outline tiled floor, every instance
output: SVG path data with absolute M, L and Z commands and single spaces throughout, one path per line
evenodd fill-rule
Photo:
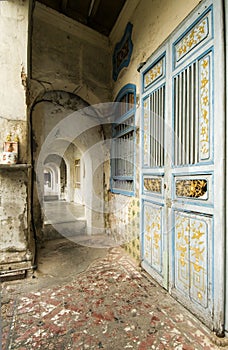
M 139 269 L 121 248 L 103 249 L 100 253 L 94 254 L 93 248 L 81 248 L 68 241 L 60 243 L 56 241 L 55 254 L 50 254 L 49 259 L 43 259 L 42 271 L 38 271 L 35 278 L 29 277 L 26 281 L 8 282 L 2 284 L 2 309 L 3 325 L 2 330 L 3 336 L 2 349 L 39 349 L 68 350 L 101 349 L 112 350 L 135 349 L 139 350 L 156 349 L 198 350 L 221 349 L 211 341 L 211 333 L 164 290 Z M 82 268 L 74 271 L 72 257 L 78 253 L 79 249 L 81 255 L 85 254 L 84 258 L 90 254 L 94 257 Z M 50 257 L 54 258 L 55 273 L 45 274 L 45 264 L 50 263 Z M 65 265 L 66 279 L 58 277 L 58 266 L 62 265 L 64 260 Z M 61 245 L 66 249 L 60 249 Z

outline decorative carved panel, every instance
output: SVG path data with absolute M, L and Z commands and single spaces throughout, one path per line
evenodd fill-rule
M 174 47 L 175 49 L 175 60 L 177 64 L 180 61 L 188 54 L 202 43 L 204 43 L 206 39 L 207 39 L 211 38 L 212 34 L 211 25 L 211 11 L 210 11 L 197 23 L 176 43 Z
M 144 100 L 143 109 L 143 120 L 144 128 L 143 135 L 144 151 L 143 158 L 143 162 L 145 166 L 148 166 L 150 162 L 150 152 L 149 154 L 150 146 L 150 120 L 149 101 L 149 97 Z
M 200 111 L 199 120 L 199 152 L 201 160 L 207 160 L 210 156 L 210 135 L 211 113 L 211 87 L 210 66 L 211 54 L 208 54 L 200 60 L 199 65 L 200 86 L 199 87 L 200 92 L 199 97 L 199 113 Z
M 125 32 L 120 42 L 116 44 L 114 51 L 113 58 L 113 78 L 116 82 L 119 73 L 121 69 L 128 66 L 130 61 L 131 56 L 133 49 L 133 44 L 131 38 L 132 31 L 133 25 L 129 22 L 126 27 Z
M 159 78 L 163 76 L 164 74 L 164 56 L 162 59 L 153 66 L 145 73 L 144 78 L 144 88 L 146 88 L 153 83 Z
M 158 193 L 162 193 L 162 180 L 158 178 L 144 178 L 144 188 L 148 191 Z
M 208 238 L 211 225 L 210 226 L 211 218 L 199 218 L 201 217 L 176 212 L 175 217 L 175 255 L 176 259 L 175 266 L 175 281 L 177 288 L 186 294 L 190 294 L 191 298 L 193 299 L 202 306 L 206 308 L 208 305 L 208 275 L 209 271 L 208 248 Z
M 199 198 L 203 196 L 207 193 L 207 180 L 203 179 L 196 179 L 192 180 L 188 179 L 189 180 L 177 180 L 176 183 L 176 194 L 178 197 L 182 197 Z

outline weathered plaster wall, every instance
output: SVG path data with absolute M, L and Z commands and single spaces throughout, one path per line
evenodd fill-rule
M 60 90 L 75 93 L 90 104 L 94 104 L 99 102 L 110 101 L 110 73 L 111 67 L 109 45 L 108 39 L 92 30 L 36 2 L 34 13 L 32 48 L 32 76 L 34 89 L 33 94 L 45 90 Z
M 13 0 L 11 1 L 1 1 L 0 6 L 0 15 L 1 19 L 0 24 L 1 38 L 0 53 L 1 75 L 1 80 L 6 88 L 1 88 L 0 93 L 0 98 L 1 102 L 0 107 L 0 116 L 12 120 L 26 120 L 26 106 L 24 85 L 25 83 L 24 79 L 27 74 L 27 59 L 28 37 L 28 0 Z
M 28 0 L 0 1 L 0 28 L 1 34 L 0 55 L 1 75 L 2 87 L 0 91 L 0 153 L 2 150 L 2 146 L 7 134 L 11 133 L 19 137 L 19 163 L 28 163 L 27 117 L 26 94 L 26 88 L 28 81 L 28 42 L 29 20 L 30 9 Z M 28 210 L 28 190 L 29 174 L 27 169 L 23 170 L 14 169 L 10 170 L 0 169 L 0 265 L 0 269 L 28 266 L 32 258 L 30 250 L 31 237 L 29 233 L 30 226 Z
M 129 66 L 121 71 L 116 82 L 113 86 L 113 99 L 121 88 L 121 87 L 128 83 L 136 84 L 138 94 L 140 91 L 140 75 L 137 71 L 137 68 L 140 62 L 146 61 L 152 54 L 167 38 L 172 32 L 183 20 L 200 2 L 200 0 L 191 0 L 187 1 L 177 0 L 140 0 L 132 13 L 123 13 L 119 22 L 113 30 L 110 37 L 113 50 L 117 42 L 120 41 L 124 33 L 125 27 L 129 21 L 133 24 L 132 36 L 133 46 L 133 52 Z
M 6 135 L 10 132 L 18 135 L 20 143 L 19 148 L 19 162 L 26 162 L 27 158 L 27 117 L 26 94 L 26 89 L 28 70 L 28 64 L 27 60 L 28 54 L 28 28 L 29 6 L 29 1 L 14 0 L 12 1 L 4 1 L 0 2 L 0 15 L 1 19 L 0 24 L 1 39 L 0 52 L 1 80 L 3 85 L 0 91 L 0 128 L 1 152 L 2 150 L 2 143 L 5 139 Z
M 1 254 L 0 255 L 0 264 L 3 264 L 0 269 L 4 269 L 8 265 L 15 268 L 15 263 L 22 261 L 22 265 L 26 265 L 27 260 L 31 260 L 31 255 L 28 250 L 28 245 L 29 239 L 28 234 L 28 223 L 27 204 L 28 198 L 27 185 L 28 187 L 27 178 L 27 170 L 23 171 L 24 170 L 4 170 L 1 171 L 0 184 L 0 196 L 1 200 L 0 213 L 1 220 L 0 225 L 1 230 L 0 239 Z M 14 263 L 12 266 L 11 263 Z
M 121 40 L 128 22 L 133 24 L 132 36 L 133 50 L 130 63 L 127 68 L 123 68 L 119 74 L 116 82 L 113 81 L 113 101 L 121 88 L 126 84 L 131 83 L 136 85 L 136 93 L 139 97 L 141 86 L 140 75 L 137 71 L 139 64 L 147 60 L 152 54 L 167 38 L 171 33 L 181 22 L 195 7 L 201 1 L 197 0 L 192 0 L 185 2 L 178 0 L 172 0 L 168 1 L 164 0 L 133 0 L 125 6 L 125 11 L 123 11 L 112 32 L 110 38 L 113 52 L 115 45 Z M 136 196 L 130 199 L 127 206 L 120 211 L 116 211 L 119 205 L 119 202 L 124 200 L 124 197 L 120 195 L 111 195 L 112 203 L 112 213 L 110 216 L 110 224 L 111 230 L 116 237 L 118 233 L 123 236 L 127 229 L 130 243 L 125 246 L 126 250 L 134 257 L 138 258 L 140 254 L 139 249 L 139 237 L 140 233 L 139 224 L 139 210 L 136 210 L 139 203 L 139 166 L 136 166 Z M 141 107 L 138 100 L 137 111 L 136 126 L 140 126 Z M 136 140 L 137 147 L 136 154 L 136 164 L 140 165 L 139 150 L 139 133 Z

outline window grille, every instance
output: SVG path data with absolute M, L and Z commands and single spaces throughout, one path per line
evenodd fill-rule
M 151 109 L 150 124 L 150 153 L 151 157 L 150 162 L 151 167 L 164 167 L 164 118 L 165 110 L 164 106 L 165 98 L 165 85 L 156 90 L 151 93 L 150 98 Z
M 120 92 L 117 97 L 116 102 L 118 102 L 116 109 L 115 121 L 112 128 L 112 147 L 111 154 L 112 152 L 111 171 L 111 191 L 115 193 L 121 193 L 127 195 L 134 195 L 135 159 L 135 99 L 136 99 L 135 95 L 136 90 L 135 85 L 127 84 Z
M 174 79 L 174 121 L 175 143 L 175 165 L 192 164 L 198 163 L 198 131 L 197 98 L 198 93 L 197 88 L 198 84 L 197 79 L 198 75 L 196 62 L 195 62 L 183 71 L 178 74 Z

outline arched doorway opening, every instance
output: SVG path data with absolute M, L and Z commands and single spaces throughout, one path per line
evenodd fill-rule
M 67 169 L 66 164 L 63 158 L 56 154 L 52 154 L 54 155 L 49 155 L 45 161 L 44 168 L 44 201 L 57 200 L 64 200 L 66 195 L 65 191 L 67 186 Z
M 78 205 L 77 210 L 79 212 L 79 205 L 84 207 L 84 213 L 80 212 L 86 223 L 86 234 L 92 234 L 104 232 L 104 216 L 101 205 L 98 211 L 93 209 L 93 203 L 96 203 L 97 192 L 103 201 L 103 193 L 104 189 L 103 182 L 103 169 L 100 165 L 96 180 L 96 191 L 94 191 L 94 180 L 92 175 L 97 166 L 97 160 L 89 149 L 95 145 L 103 142 L 103 136 L 102 127 L 97 121 L 94 127 L 90 127 L 90 121 L 87 128 L 80 134 L 80 125 L 84 122 L 96 117 L 85 112 L 79 113 L 73 116 L 74 126 L 68 125 L 73 137 L 69 138 L 66 133 L 61 134 L 61 127 L 65 128 L 65 120 L 69 120 L 68 117 L 80 110 L 88 106 L 86 102 L 82 100 L 77 96 L 61 91 L 52 91 L 45 94 L 34 106 L 32 112 L 32 124 L 33 144 L 34 146 L 32 155 L 34 168 L 36 172 L 34 184 L 34 193 L 33 206 L 35 227 L 38 240 L 44 240 L 48 238 L 44 231 L 44 223 L 48 221 L 46 217 L 45 208 L 43 204 L 45 199 L 55 199 L 59 201 L 64 201 L 68 204 L 67 215 L 59 211 L 60 218 L 67 217 L 69 213 L 69 209 L 73 204 Z M 44 152 L 44 146 L 47 139 L 54 129 L 55 136 Z M 80 119 L 75 123 L 75 117 Z M 78 216 L 78 212 L 74 215 Z

